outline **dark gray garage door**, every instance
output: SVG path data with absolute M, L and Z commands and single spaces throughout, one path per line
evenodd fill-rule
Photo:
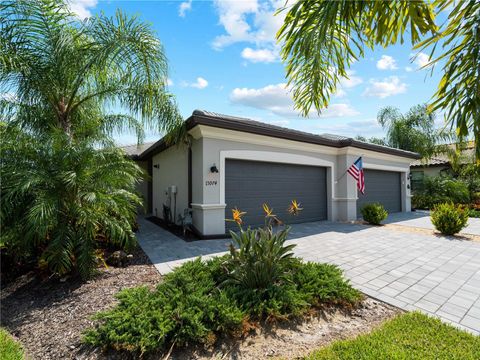
M 226 159 L 225 180 L 226 218 L 231 218 L 231 209 L 237 207 L 241 210 L 247 212 L 244 218 L 245 225 L 258 226 L 264 224 L 262 204 L 266 203 L 274 209 L 274 213 L 283 221 L 287 223 L 296 223 L 323 220 L 327 219 L 326 169 L 321 167 L 239 160 L 230 160 Z M 304 210 L 296 217 L 290 216 L 286 210 L 293 199 L 301 203 Z M 227 230 L 237 227 L 234 223 L 226 222 Z
M 359 192 L 357 203 L 357 216 L 361 217 L 360 209 L 367 203 L 378 202 L 382 204 L 389 213 L 399 212 L 402 211 L 401 202 L 401 174 L 397 172 L 374 170 L 369 170 L 364 170 L 365 178 L 365 194 L 363 195 Z

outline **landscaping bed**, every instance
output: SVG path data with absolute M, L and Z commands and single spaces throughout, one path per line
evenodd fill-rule
M 120 290 L 141 285 L 153 287 L 160 282 L 161 277 L 142 250 L 138 248 L 132 253 L 133 257 L 129 266 L 124 268 L 116 268 L 112 267 L 100 269 L 100 274 L 89 281 L 85 282 L 73 279 L 62 282 L 54 280 L 41 281 L 31 273 L 22 276 L 2 290 L 1 299 L 1 317 L 2 325 L 20 341 L 26 352 L 32 359 L 56 359 L 75 358 L 84 352 L 81 342 L 81 333 L 87 328 L 94 324 L 90 317 L 97 312 L 110 308 L 117 302 L 114 296 Z M 90 354 L 88 358 L 96 358 L 96 354 Z

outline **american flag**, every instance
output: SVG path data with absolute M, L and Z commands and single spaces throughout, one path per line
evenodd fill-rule
M 363 169 L 362 157 L 359 157 L 351 166 L 347 171 L 356 181 L 357 183 L 357 188 L 363 195 L 365 191 L 365 189 L 364 170 Z

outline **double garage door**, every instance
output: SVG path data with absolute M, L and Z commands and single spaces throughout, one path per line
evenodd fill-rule
M 232 218 L 231 209 L 236 208 L 247 213 L 243 218 L 245 226 L 260 226 L 264 224 L 263 204 L 267 203 L 281 220 L 289 224 L 325 220 L 327 219 L 327 201 L 326 168 L 313 166 L 227 159 L 225 167 L 225 199 L 226 205 L 225 218 Z M 365 169 L 365 175 L 366 195 L 359 194 L 357 202 L 357 215 L 361 217 L 360 210 L 366 203 L 377 202 L 382 204 L 389 213 L 402 212 L 401 199 L 401 177 L 399 172 L 373 170 Z M 302 204 L 303 209 L 298 216 L 292 216 L 286 211 L 293 198 Z M 227 230 L 235 228 L 237 224 L 226 222 Z
M 243 218 L 245 226 L 260 226 L 264 224 L 264 215 L 262 206 L 265 202 L 273 209 L 275 214 L 283 221 L 287 223 L 296 223 L 327 220 L 327 201 L 326 168 L 320 167 L 289 164 L 227 159 L 225 167 L 225 188 L 226 218 L 232 218 L 231 209 L 236 207 L 247 214 Z M 303 208 L 298 216 L 289 215 L 287 209 L 293 199 L 297 200 Z M 227 230 L 235 228 L 235 224 L 231 222 L 226 222 Z

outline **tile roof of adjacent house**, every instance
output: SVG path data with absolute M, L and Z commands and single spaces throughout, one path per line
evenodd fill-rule
M 351 146 L 357 148 L 395 155 L 415 159 L 420 159 L 419 154 L 412 152 L 380 145 L 373 144 L 338 135 L 326 134 L 319 135 L 265 123 L 246 118 L 232 116 L 201 110 L 195 110 L 192 114 L 186 121 L 187 131 L 198 125 L 202 125 L 255 134 L 314 144 L 340 148 Z M 144 159 L 164 150 L 167 146 L 162 138 L 137 157 Z
M 449 157 L 445 154 L 438 154 L 428 159 L 418 159 L 411 163 L 411 167 L 416 167 L 437 166 L 448 166 L 450 163 Z M 473 160 L 474 154 L 474 142 L 470 140 L 467 144 L 465 148 L 461 153 L 463 159 L 460 160 L 460 163 L 468 163 Z M 454 151 L 456 147 L 456 144 L 447 144 Z

